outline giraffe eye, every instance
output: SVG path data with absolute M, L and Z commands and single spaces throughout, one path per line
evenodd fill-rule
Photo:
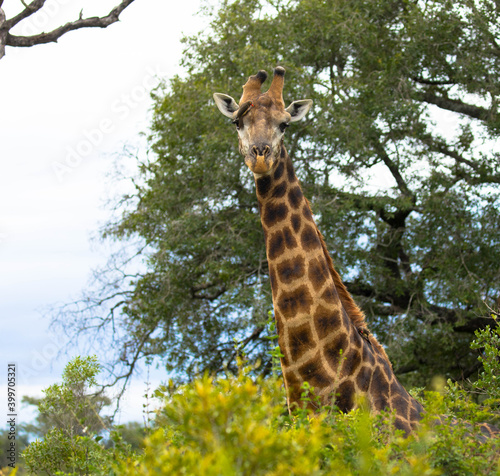
M 280 132 L 281 130 L 282 134 L 289 125 L 288 123 L 284 122 L 279 125 Z

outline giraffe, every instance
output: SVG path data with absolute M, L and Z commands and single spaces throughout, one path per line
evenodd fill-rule
M 282 97 L 285 69 L 277 66 L 267 93 L 260 92 L 268 73 L 262 70 L 250 77 L 244 86 L 239 104 L 230 96 L 215 92 L 214 100 L 221 113 L 233 120 L 238 132 L 240 153 L 244 156 L 245 163 L 254 174 L 259 211 L 264 232 L 278 339 L 282 354 L 281 363 L 289 408 L 303 405 L 301 400 L 302 384 L 308 381 L 321 405 L 331 405 L 333 401 L 341 411 L 347 412 L 356 407 L 356 394 L 364 395 L 372 412 L 387 410 L 395 412 L 395 426 L 407 435 L 414 431 L 423 414 L 423 406 L 410 395 L 397 379 L 384 349 L 369 332 L 363 314 L 350 295 L 334 267 L 323 238 L 315 223 L 309 203 L 304 195 L 283 141 L 285 129 L 291 123 L 301 120 L 313 105 L 310 99 L 294 101 L 286 108 Z M 307 405 L 314 408 L 314 402 Z

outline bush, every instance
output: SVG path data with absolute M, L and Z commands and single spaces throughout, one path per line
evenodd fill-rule
M 167 398 L 167 403 L 157 418 L 158 428 L 145 442 L 145 453 L 140 457 L 125 459 L 117 469 L 118 474 L 131 475 L 316 475 L 338 474 L 383 475 L 493 474 L 498 471 L 499 439 L 492 439 L 479 446 L 471 425 L 454 421 L 451 431 L 447 419 L 443 417 L 437 425 L 435 415 L 445 415 L 456 394 L 427 393 L 424 402 L 429 410 L 417 435 L 405 439 L 401 433 L 393 428 L 391 415 L 383 413 L 374 417 L 360 401 L 360 409 L 346 414 L 326 411 L 313 417 L 305 411 L 299 411 L 292 416 L 288 416 L 281 382 L 274 379 L 252 381 L 246 368 L 236 377 L 213 379 L 207 376 L 181 388 Z
M 33 442 L 23 453 L 27 467 L 35 474 L 74 475 L 88 474 L 127 475 L 349 475 L 500 475 L 500 438 L 483 438 L 479 424 L 498 418 L 498 356 L 500 331 L 498 327 L 477 332 L 477 338 L 473 345 L 484 350 L 480 357 L 485 369 L 473 387 L 485 396 L 479 402 L 461 387 L 451 382 L 435 391 L 419 395 L 427 411 L 417 433 L 407 438 L 393 426 L 393 415 L 383 412 L 373 416 L 361 399 L 357 409 L 345 415 L 327 407 L 315 415 L 299 409 L 292 416 L 288 413 L 282 381 L 276 377 L 253 379 L 253 369 L 242 366 L 238 375 L 214 378 L 207 375 L 175 390 L 162 386 L 154 394 L 166 402 L 157 415 L 154 430 L 133 453 L 118 431 L 112 432 L 113 445 L 109 449 L 103 445 L 96 426 L 90 432 L 86 423 L 102 421 L 87 390 L 94 385 L 99 367 L 95 358 L 76 359 L 69 364 L 63 376 L 63 384 L 49 387 L 39 407 L 60 424 L 45 434 L 44 439 Z M 305 384 L 303 398 L 310 398 L 309 386 Z M 73 417 L 62 419 L 63 409 Z

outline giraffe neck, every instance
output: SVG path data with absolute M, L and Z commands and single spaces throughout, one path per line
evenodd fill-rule
M 360 336 L 359 330 L 366 329 L 362 315 L 347 292 L 334 268 L 321 235 L 314 221 L 309 204 L 303 194 L 290 159 L 283 145 L 280 158 L 272 174 L 256 177 L 256 189 L 262 225 L 264 230 L 275 316 L 278 332 L 278 341 L 283 355 L 281 362 L 289 406 L 301 405 L 301 386 L 306 381 L 313 387 L 322 405 L 329 405 L 336 395 L 336 405 L 343 411 L 350 411 L 355 405 L 355 393 L 364 393 L 375 410 L 392 409 L 391 394 L 401 394 L 403 399 L 398 407 L 394 407 L 401 418 L 400 427 L 409 432 L 412 428 L 408 421 L 416 419 L 418 411 L 410 416 L 412 399 L 396 379 L 383 348 L 372 337 L 365 339 Z
M 328 260 L 308 203 L 303 194 L 290 159 L 283 146 L 282 154 L 274 173 L 256 179 L 256 185 L 262 224 L 265 232 L 267 254 L 279 342 L 282 354 L 282 368 L 290 402 L 299 403 L 302 384 L 307 381 L 327 397 L 335 390 L 341 352 L 349 352 L 349 342 L 354 331 L 342 304 L 329 271 Z

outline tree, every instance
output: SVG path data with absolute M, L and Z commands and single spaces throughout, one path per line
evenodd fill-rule
M 24 20 L 32 16 L 42 9 L 48 0 L 34 0 L 28 4 L 21 0 L 21 2 L 24 6 L 24 10 L 8 20 L 2 7 L 4 0 L 0 0 L 0 60 L 5 54 L 5 46 L 20 47 L 30 47 L 35 45 L 56 42 L 60 37 L 69 32 L 77 29 L 94 27 L 105 28 L 119 20 L 119 15 L 135 0 L 122 0 L 117 6 L 112 9 L 108 15 L 101 17 L 95 17 L 83 18 L 82 14 L 83 10 L 77 20 L 69 22 L 50 31 L 28 36 L 13 35 L 10 31 Z
M 45 396 L 41 399 L 26 399 L 29 403 L 37 405 L 39 414 L 34 425 L 28 425 L 26 429 L 30 434 L 40 437 L 30 443 L 22 453 L 22 457 L 30 474 L 66 474 L 70 475 L 109 474 L 113 463 L 117 457 L 126 457 L 131 454 L 129 445 L 125 443 L 118 432 L 112 431 L 110 418 L 100 414 L 105 407 L 110 405 L 110 400 L 98 392 L 90 393 L 97 385 L 96 377 L 100 371 L 100 366 L 95 355 L 83 358 L 77 356 L 67 364 L 63 373 L 61 384 L 53 384 L 44 390 Z M 104 445 L 102 433 L 111 433 L 107 449 Z
M 268 312 L 272 310 L 263 240 L 252 179 L 237 151 L 236 133 L 216 112 L 210 97 L 214 91 L 226 92 L 236 97 L 247 77 L 262 68 L 282 64 L 287 70 L 285 101 L 308 97 L 315 101 L 307 121 L 289 128 L 284 139 L 338 270 L 367 315 L 371 329 L 386 346 L 399 377 L 407 384 L 426 384 L 435 373 L 456 379 L 474 378 L 480 365 L 469 345 L 475 331 L 490 323 L 488 307 L 496 307 L 500 294 L 499 198 L 500 154 L 496 140 L 499 134 L 500 54 L 497 3 L 486 0 L 449 1 L 363 0 L 242 1 L 222 2 L 207 33 L 186 39 L 183 77 L 175 77 L 154 93 L 155 105 L 150 138 L 152 157 L 143 160 L 134 182 L 137 192 L 120 200 L 122 215 L 103 230 L 103 237 L 141 242 L 135 253 L 145 261 L 146 269 L 128 274 L 125 266 L 112 260 L 107 273 L 99 273 L 96 289 L 79 302 L 61 309 L 57 320 L 74 336 L 83 330 L 115 330 L 115 341 L 121 348 L 114 363 L 124 371 L 116 378 L 127 378 L 141 357 L 161 356 L 178 379 L 192 377 L 197 371 L 235 369 L 236 346 L 252 360 L 262 360 L 264 374 L 270 370 Z
M 96 377 L 100 371 L 100 366 L 95 355 L 86 358 L 76 357 L 67 364 L 62 375 L 63 384 L 54 384 L 45 389 L 43 398 L 29 397 L 23 397 L 23 403 L 35 406 L 39 412 L 33 424 L 26 425 L 25 429 L 31 436 L 44 437 L 51 429 L 56 428 L 63 431 L 68 437 L 81 436 L 88 434 L 98 434 L 109 428 L 111 423 L 110 418 L 101 415 L 102 410 L 111 405 L 111 400 L 100 392 L 91 393 L 90 390 L 97 385 Z

